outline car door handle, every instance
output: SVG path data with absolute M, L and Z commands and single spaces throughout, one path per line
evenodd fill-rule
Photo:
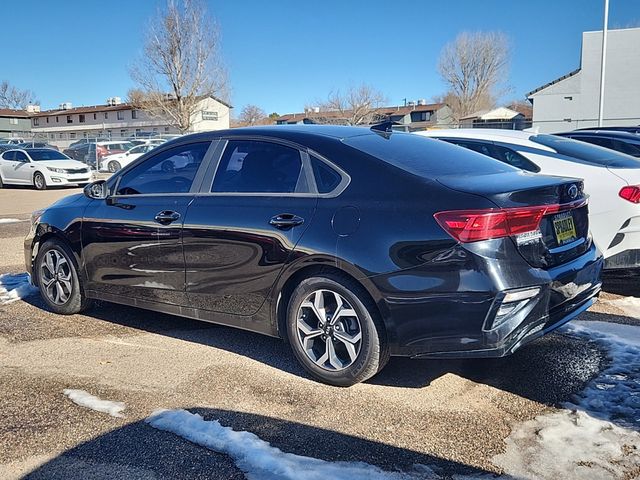
M 163 210 L 154 216 L 155 221 L 163 225 L 167 225 L 179 219 L 181 215 L 177 212 L 168 210 Z
M 304 223 L 304 219 L 296 215 L 292 214 L 280 214 L 273 217 L 269 220 L 270 225 L 282 230 L 289 229 L 300 225 Z

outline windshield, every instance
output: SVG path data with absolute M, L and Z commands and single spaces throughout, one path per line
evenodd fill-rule
M 575 159 L 581 163 L 585 163 L 602 166 L 616 168 L 640 168 L 640 161 L 632 156 L 620 153 L 610 149 L 571 139 L 553 135 L 545 135 L 542 134 L 529 137 L 531 141 L 551 148 L 563 155 Z
M 49 149 L 29 149 L 28 153 L 32 160 L 37 161 L 63 160 L 69 160 L 69 157 L 55 150 Z

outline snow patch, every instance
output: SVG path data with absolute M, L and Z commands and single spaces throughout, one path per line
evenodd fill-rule
M 20 222 L 27 221 L 13 218 L 0 218 L 0 224 L 18 223 Z
M 236 431 L 229 427 L 224 427 L 216 420 L 206 421 L 200 415 L 191 413 L 185 410 L 158 410 L 145 420 L 152 427 L 173 433 L 211 450 L 228 455 L 233 458 L 237 465 L 246 475 L 249 480 L 411 480 L 439 478 L 428 466 L 416 465 L 414 472 L 408 473 L 384 471 L 377 467 L 363 462 L 333 462 L 284 452 L 250 432 Z
M 83 390 L 70 389 L 66 389 L 62 391 L 69 399 L 78 405 L 87 408 L 100 412 L 109 414 L 114 417 L 121 417 L 125 416 L 121 413 L 125 408 L 125 404 L 122 402 L 103 400 Z
M 26 273 L 22 273 L 18 274 L 0 274 L 0 305 L 5 305 L 16 301 L 20 299 L 25 298 L 38 292 L 37 287 L 31 285 L 29 275 Z
M 609 300 L 608 303 L 622 310 L 626 315 L 637 318 L 640 318 L 640 298 L 632 297 L 624 297 L 624 298 L 613 300 Z
M 505 441 L 507 446 L 505 453 L 492 458 L 493 463 L 502 468 L 509 474 L 517 478 L 530 479 L 556 479 L 569 480 L 626 478 L 624 474 L 631 474 L 640 462 L 640 434 L 592 417 L 583 412 L 563 410 L 559 412 L 541 416 L 521 424 L 515 429 Z
M 564 405 L 567 409 L 544 415 L 518 425 L 506 440 L 506 452 L 491 459 L 507 473 L 518 478 L 564 480 L 635 478 L 640 459 L 640 327 L 606 322 L 576 321 L 569 325 L 564 331 L 591 341 L 597 341 L 607 349 L 610 365 L 588 384 L 585 389 Z

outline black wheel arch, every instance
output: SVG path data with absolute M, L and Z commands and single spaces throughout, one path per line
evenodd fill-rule
M 355 266 L 342 261 L 339 268 L 335 258 L 323 256 L 308 256 L 285 267 L 274 287 L 271 297 L 271 321 L 277 336 L 287 341 L 286 316 L 288 304 L 292 294 L 296 287 L 303 279 L 318 276 L 332 275 L 345 278 L 359 285 L 372 303 L 378 311 L 371 313 L 379 315 L 385 330 L 387 341 L 392 342 L 394 337 L 388 309 L 379 291 L 371 281 Z

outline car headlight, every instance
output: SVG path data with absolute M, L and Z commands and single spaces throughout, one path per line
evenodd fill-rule
M 63 169 L 47 166 L 47 169 L 53 172 L 60 173 L 65 173 L 65 170 Z
M 31 224 L 34 225 L 38 223 L 41 217 L 45 211 L 44 209 L 40 209 L 33 212 L 32 211 L 31 218 Z

